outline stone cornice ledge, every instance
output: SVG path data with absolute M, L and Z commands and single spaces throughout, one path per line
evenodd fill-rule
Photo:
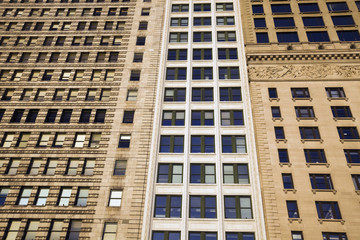
M 246 59 L 247 57 L 247 61 L 251 62 L 262 61 L 307 61 L 311 60 L 311 61 L 338 60 L 359 60 L 360 58 L 360 53 L 358 52 L 354 52 L 352 53 L 293 53 L 271 54 L 247 54 Z

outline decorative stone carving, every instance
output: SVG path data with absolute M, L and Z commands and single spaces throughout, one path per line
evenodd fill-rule
M 253 66 L 249 67 L 249 76 L 250 80 L 277 79 L 328 79 L 351 78 L 360 78 L 360 65 L 335 65 L 321 64 L 305 65 L 301 65 L 287 64 L 289 65 L 265 66 Z

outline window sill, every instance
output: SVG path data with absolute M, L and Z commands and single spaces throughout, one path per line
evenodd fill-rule
M 302 219 L 300 218 L 289 218 L 288 220 L 291 224 L 293 222 L 297 222 L 301 223 L 302 221 Z
M 326 98 L 329 100 L 327 101 L 338 100 L 343 100 L 348 101 L 348 98 L 344 97 L 334 98 L 328 98 L 330 97 Z
M 302 144 L 303 143 L 308 142 L 318 142 L 323 143 L 324 140 L 322 139 L 301 139 Z
M 320 26 L 304 26 L 305 29 L 311 29 L 318 28 L 322 28 L 326 29 L 328 28 L 324 25 L 322 26 L 318 25 Z
M 292 164 L 288 162 L 281 162 L 279 163 L 280 167 L 282 167 L 286 165 L 289 167 L 291 167 Z
M 284 142 L 285 144 L 287 141 L 287 139 L 276 139 L 276 141 L 275 139 L 276 143 Z
M 296 30 L 297 28 L 294 26 L 281 26 L 279 27 L 275 27 L 275 30 L 290 29 Z
M 345 28 L 352 27 L 356 28 L 359 26 L 357 25 L 353 24 L 355 25 L 339 25 L 335 26 L 334 25 L 335 29 Z
M 360 166 L 360 163 L 349 163 L 347 164 L 350 169 L 352 166 Z
M 349 142 L 360 142 L 360 139 L 340 139 L 341 144 L 342 143 Z
M 335 195 L 337 192 L 337 190 L 333 189 L 312 189 L 313 194 L 315 194 L 319 192 L 329 192 L 330 193 L 331 192 Z
M 292 98 L 292 99 L 294 102 L 298 100 L 309 100 L 310 102 L 314 99 L 310 98 Z
M 350 120 L 354 121 L 357 119 L 354 117 L 334 117 L 334 119 L 333 117 L 334 121 L 343 120 Z
M 295 194 L 297 190 L 295 189 L 283 189 L 284 193 L 288 194 L 286 193 L 290 192 L 293 192 Z
M 314 120 L 315 122 L 319 119 L 315 117 L 297 117 L 296 119 L 297 121 L 304 120 Z
M 319 223 L 322 224 L 324 223 L 322 222 L 340 222 L 343 226 L 345 222 L 345 220 L 341 219 L 340 219 L 318 219 Z
M 326 166 L 327 168 L 331 165 L 328 163 L 306 163 L 307 168 L 308 167 L 313 166 Z
M 274 118 L 273 116 L 272 120 L 274 121 L 278 121 L 277 120 L 281 122 L 283 121 L 283 118 L 282 117 L 278 117 Z
M 280 100 L 280 98 L 269 98 L 269 100 L 270 102 L 275 101 L 279 102 Z

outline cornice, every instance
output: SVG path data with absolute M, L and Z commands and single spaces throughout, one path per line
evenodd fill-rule
M 359 52 L 356 52 L 352 53 L 310 53 L 306 54 L 302 53 L 294 53 L 272 54 L 247 54 L 247 62 L 268 61 L 319 61 L 348 60 L 359 60 L 360 58 L 360 54 Z

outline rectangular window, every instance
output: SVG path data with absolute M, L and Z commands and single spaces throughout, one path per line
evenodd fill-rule
M 248 184 L 250 183 L 249 178 L 248 164 L 224 164 L 223 167 L 223 183 L 226 184 Z
M 271 4 L 272 13 L 275 14 L 287 14 L 292 12 L 291 9 L 290 4 Z
M 104 227 L 102 240 L 116 240 L 117 227 L 117 223 L 115 222 L 105 222 Z
M 127 161 L 125 160 L 116 160 L 115 162 L 113 175 L 116 176 L 124 176 L 126 172 L 126 167 Z
M 230 219 L 251 219 L 253 218 L 252 213 L 252 207 L 251 198 L 248 196 L 224 196 L 225 214 L 225 218 Z
M 236 33 L 233 31 L 221 31 L 217 32 L 217 40 L 218 42 L 231 41 L 236 41 Z
M 79 187 L 78 190 L 75 202 L 75 206 L 86 206 L 87 204 L 87 203 L 89 192 L 90 189 L 86 187 Z
M 353 173 L 352 178 L 355 188 L 355 190 L 360 190 L 360 175 L 358 174 L 354 174 Z M 1 206 L 1 202 L 0 204 Z
M 42 159 L 40 158 L 32 158 L 29 165 L 27 172 L 27 174 L 32 175 L 38 175 L 40 166 L 42 162 Z
M 202 183 L 209 184 L 215 184 L 215 165 L 213 164 L 191 164 L 190 169 L 190 183 L 198 184 Z
M 295 23 L 293 18 L 292 17 L 282 18 L 275 17 L 274 20 L 274 24 L 276 28 L 293 28 L 295 27 Z
M 216 6 L 216 11 L 233 11 L 233 3 L 217 3 Z
M 187 4 L 173 4 L 172 7 L 172 12 L 188 12 L 189 10 L 189 5 Z
M 326 189 L 330 190 L 334 189 L 333 186 L 330 174 L 311 174 L 309 175 L 312 187 L 312 189 Z
M 342 219 L 339 207 L 337 202 L 327 201 L 315 201 L 319 219 Z
M 165 88 L 165 92 L 164 101 L 167 102 L 184 102 L 185 100 L 186 92 L 185 88 Z
M 49 231 L 48 235 L 48 239 L 55 240 L 60 240 L 60 237 L 62 232 L 64 221 L 62 220 L 52 220 Z
M 60 191 L 59 197 L 58 200 L 58 204 L 56 205 L 61 206 L 69 206 L 70 197 L 71 197 L 72 188 L 70 187 L 62 187 Z
M 69 158 L 66 170 L 66 175 L 73 175 L 73 176 L 77 174 L 77 171 L 79 163 L 79 159 L 77 158 Z
M 169 38 L 169 42 L 172 43 L 184 43 L 188 41 L 188 33 L 184 32 L 171 32 Z
M 82 173 L 83 175 L 88 176 L 92 176 L 94 173 L 95 163 L 95 159 L 85 159 L 83 166 Z
M 12 175 L 16 175 L 18 168 L 20 164 L 20 160 L 22 159 L 18 158 L 11 158 L 5 171 L 5 174 Z
M 212 60 L 212 49 L 193 49 L 193 60 Z
M 219 79 L 221 80 L 236 79 L 240 79 L 239 67 L 219 67 Z
M 331 16 L 333 23 L 335 27 L 354 26 L 355 26 L 355 23 L 351 15 L 347 15 L 349 16 Z
M 38 189 L 34 203 L 34 205 L 39 206 L 45 206 L 46 204 L 47 198 L 49 194 L 50 188 L 48 187 L 39 187 Z
M 337 127 L 338 132 L 340 139 L 359 139 L 359 135 L 356 127 Z
M 255 234 L 250 232 L 227 232 L 226 235 L 226 240 L 255 240 Z
M 218 59 L 221 60 L 229 60 L 238 59 L 237 48 L 218 48 Z
M 221 125 L 224 126 L 243 125 L 244 125 L 243 112 L 242 110 L 221 110 Z
M 326 2 L 329 12 L 345 12 L 349 11 L 348 7 L 346 2 L 328 2 L 327 4 Z
M 82 148 L 84 145 L 84 143 L 86 135 L 85 133 L 76 133 L 75 136 L 73 144 L 73 147 L 78 148 Z
M 216 196 L 190 196 L 190 206 L 189 217 L 192 218 L 216 218 L 217 216 L 216 203 Z
M 194 135 L 192 136 L 191 137 L 191 153 L 215 153 L 215 141 L 214 136 L 200 136 Z
M 89 89 L 88 88 L 87 93 L 85 99 L 87 101 L 94 101 L 96 96 L 97 89 L 91 89 L 93 88 Z
M 185 111 L 163 111 L 162 126 L 184 126 L 185 115 Z
M 225 153 L 246 153 L 246 141 L 245 136 L 236 136 L 222 135 L 222 152 Z
M 346 240 L 348 239 L 346 233 L 332 232 L 323 232 L 322 235 L 323 236 L 323 240 Z
M 252 10 L 253 14 L 264 14 L 264 12 L 263 5 L 252 5 Z
M 324 150 L 322 149 L 304 149 L 305 158 L 307 163 L 325 163 L 327 162 Z
M 82 109 L 79 120 L 79 123 L 89 123 L 91 115 L 92 109 Z
M 63 147 L 64 141 L 65 141 L 66 133 L 56 133 L 55 136 L 52 146 L 53 147 Z
M 95 148 L 96 148 L 100 147 L 101 135 L 101 133 L 91 133 L 89 142 L 88 147 Z
M 120 137 L 119 143 L 118 147 L 121 148 L 128 148 L 130 147 L 131 135 L 129 134 L 121 134 Z
M 184 136 L 178 135 L 171 135 L 173 136 L 167 135 L 162 135 L 160 141 L 160 153 L 183 153 L 184 151 Z
M 350 110 L 350 107 L 348 106 L 331 106 L 331 110 L 334 118 L 352 118 L 352 114 Z
M 43 122 L 48 123 L 54 123 L 55 121 L 58 110 L 59 109 L 49 109 L 45 118 L 45 121 Z
M 265 18 L 254 18 L 254 24 L 255 28 L 265 28 L 267 27 L 266 24 Z M 274 20 L 275 22 L 275 19 Z
M 213 126 L 214 124 L 214 112 L 212 111 L 206 111 L 202 110 L 204 111 L 192 111 L 191 114 L 191 125 L 194 126 Z
M 302 18 L 304 26 L 307 27 L 324 27 L 325 25 L 322 17 L 304 17 Z
M 317 3 L 299 3 L 299 8 L 301 13 L 316 13 L 320 12 L 320 10 Z
M 0 187 L 0 206 L 4 206 L 5 204 L 5 202 L 9 192 L 10 192 L 10 187 Z
M 13 133 L 5 132 L 2 140 L 1 146 L 6 148 L 11 147 L 12 142 L 15 136 L 15 133 Z
M 321 139 L 318 127 L 299 127 L 301 139 Z
M 70 109 L 64 109 L 60 118 L 60 121 L 58 122 L 63 123 L 69 123 L 71 118 L 72 112 L 74 110 Z
M 3 101 L 10 101 L 13 95 L 15 90 L 13 89 L 5 89 L 5 90 L 1 99 Z
M 292 174 L 282 174 L 283 185 L 284 189 L 294 189 L 293 179 L 292 178 Z
M 194 12 L 205 11 L 211 11 L 211 5 L 209 4 L 194 4 Z
M 157 183 L 182 183 L 183 167 L 183 165 L 181 164 L 159 164 L 158 168 L 158 172 Z
M 281 114 L 280 107 L 271 107 L 272 118 L 281 118 Z
M 341 87 L 337 87 L 333 88 L 325 88 L 327 95 L 328 98 L 345 98 L 346 96 L 343 88 Z
M 308 39 L 309 42 L 328 42 L 330 41 L 328 33 L 325 31 L 313 31 L 309 32 L 306 32 Z
M 10 120 L 11 123 L 20 123 L 22 117 L 25 110 L 23 109 L 15 109 L 12 116 Z
M 213 88 L 192 88 L 192 101 L 213 101 Z
M 175 232 L 153 231 L 152 236 L 152 240 L 180 240 L 180 236 L 181 236 L 180 232 Z
M 278 149 L 279 162 L 282 163 L 289 163 L 289 158 L 287 149 Z
M 32 187 L 22 187 L 20 190 L 19 195 L 17 200 L 16 205 L 20 205 L 24 206 L 28 205 L 29 199 L 32 191 Z
M 97 109 L 96 112 L 94 120 L 94 123 L 103 123 L 105 122 L 106 110 L 107 109 Z
M 282 127 L 274 127 L 275 137 L 277 140 L 284 140 L 285 138 L 284 128 Z
M 24 132 L 20 133 L 18 140 L 15 146 L 15 147 L 26 148 L 30 137 L 30 133 L 29 133 Z
M 353 163 L 357 164 L 358 162 L 360 165 L 360 150 L 356 149 L 344 149 L 344 153 L 347 161 L 349 163 Z
M 211 17 L 194 17 L 194 26 L 210 26 L 211 24 Z
M 291 218 L 300 218 L 299 212 L 298 210 L 297 201 L 286 201 L 287 208 L 288 212 L 288 217 Z
M 57 159 L 55 158 L 48 158 L 47 161 L 44 171 L 44 174 L 47 175 L 55 175 L 55 171 L 57 166 Z
M 102 90 L 101 88 L 101 92 L 99 100 L 102 101 L 109 101 L 110 99 L 111 89 L 107 89 L 103 88 Z M 129 101 L 128 98 L 127 101 Z
M 166 80 L 186 80 L 186 68 L 167 68 L 166 73 Z
M 195 80 L 212 80 L 213 78 L 213 71 L 212 67 L 196 67 L 192 68 L 192 79 Z
M 119 207 L 121 206 L 122 194 L 122 190 L 111 190 L 110 193 L 109 201 L 108 206 L 115 207 Z
M 76 100 L 78 95 L 79 89 L 70 89 L 66 100 L 69 101 L 74 101 Z
M 291 88 L 292 97 L 295 98 L 310 98 L 310 96 L 308 88 Z
M 79 237 L 81 230 L 82 220 L 70 220 L 69 226 L 66 239 L 79 239 Z
M 277 33 L 277 38 L 279 43 L 284 43 L 295 42 L 299 42 L 299 40 L 297 32 L 277 32 L 276 35 Z
M 169 49 L 168 52 L 168 56 L 167 60 L 187 60 L 187 49 Z
M 20 231 L 21 219 L 10 219 L 6 228 L 3 239 L 16 239 L 19 232 Z
M 155 199 L 154 217 L 159 218 L 179 218 L 181 217 L 182 197 L 180 196 L 166 195 L 168 196 L 161 195 L 157 195 L 156 194 Z
M 295 106 L 296 117 L 299 118 L 314 118 L 315 116 L 314 111 L 312 106 L 301 107 Z
M 212 41 L 212 37 L 211 32 L 193 32 L 193 42 L 210 42 Z

